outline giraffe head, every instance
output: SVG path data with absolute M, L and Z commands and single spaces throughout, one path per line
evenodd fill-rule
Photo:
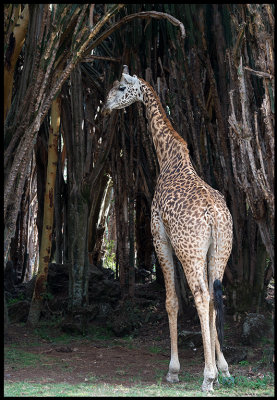
M 137 101 L 142 101 L 141 83 L 140 82 L 136 75 L 130 76 L 128 72 L 128 67 L 124 64 L 122 76 L 120 81 L 116 80 L 113 85 L 113 86 L 109 92 L 105 103 L 102 112 L 105 114 L 109 114 L 112 110 L 117 109 L 121 109 L 126 107 Z

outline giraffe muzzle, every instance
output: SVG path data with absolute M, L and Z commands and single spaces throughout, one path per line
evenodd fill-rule
M 102 115 L 106 116 L 110 114 L 112 110 L 111 109 L 108 105 L 109 104 L 105 104 L 102 109 L 101 114 L 102 112 Z

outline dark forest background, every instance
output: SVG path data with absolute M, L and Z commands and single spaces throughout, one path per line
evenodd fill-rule
M 143 106 L 137 103 L 108 117 L 102 117 L 101 107 L 114 80 L 120 78 L 123 64 L 129 65 L 130 73 L 143 78 L 154 87 L 173 126 L 187 142 L 192 162 L 199 176 L 224 195 L 233 218 L 234 239 L 232 252 L 223 280 L 227 306 L 234 312 L 257 310 L 263 306 L 266 288 L 274 274 L 274 4 L 130 4 L 126 5 L 28 4 L 6 4 L 4 8 L 4 213 L 5 231 L 4 238 L 5 274 L 15 285 L 33 280 L 35 284 L 28 322 L 33 325 L 37 323 L 46 292 L 49 263 L 68 268 L 68 312 L 87 307 L 89 303 L 89 277 L 93 265 L 114 270 L 114 279 L 119 281 L 122 301 L 134 298 L 135 284 L 151 279 L 163 285 L 163 278 L 153 247 L 150 229 L 150 209 L 159 169 Z M 188 290 L 180 264 L 176 258 L 176 272 L 181 303 L 188 304 Z M 186 35 L 182 40 L 180 22 L 184 27 Z

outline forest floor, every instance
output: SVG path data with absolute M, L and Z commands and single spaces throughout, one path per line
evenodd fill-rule
M 180 382 L 172 385 L 165 381 L 170 355 L 169 331 L 166 317 L 155 324 L 146 324 L 136 337 L 131 335 L 118 339 L 100 325 L 90 325 L 89 334 L 83 337 L 64 334 L 48 321 L 42 322 L 36 330 L 30 331 L 23 323 L 11 325 L 5 339 L 5 397 L 14 396 L 22 397 L 43 396 L 65 397 L 76 396 L 208 396 L 201 392 L 204 363 L 202 344 L 194 348 L 179 346 L 179 354 L 181 369 L 179 377 Z M 224 396 L 274 396 L 274 367 L 265 350 L 273 347 L 273 338 L 266 336 L 258 346 L 248 348 L 247 359 L 238 363 L 228 364 L 232 378 L 228 380 L 220 378 L 221 387 L 208 395 L 213 397 Z M 238 347 L 240 331 L 233 319 L 227 318 L 225 325 L 225 341 L 229 345 Z M 189 319 L 183 321 L 181 329 L 199 330 L 199 324 Z

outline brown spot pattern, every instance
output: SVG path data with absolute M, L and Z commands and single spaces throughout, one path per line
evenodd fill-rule
M 169 373 L 178 370 L 177 331 L 177 323 L 178 302 L 175 290 L 174 277 L 174 269 L 171 246 L 182 264 L 187 280 L 194 297 L 201 324 L 203 339 L 205 359 L 205 367 L 203 388 L 207 385 L 206 376 L 215 376 L 216 366 L 212 357 L 210 342 L 212 333 L 209 326 L 209 305 L 213 298 L 212 291 L 208 287 L 209 280 L 213 283 L 216 278 L 222 281 L 224 272 L 232 247 L 232 218 L 221 193 L 211 187 L 198 176 L 191 163 L 186 142 L 173 128 L 167 117 L 159 99 L 153 88 L 140 77 L 133 88 L 131 84 L 127 90 L 124 103 L 131 104 L 141 98 L 146 107 L 146 112 L 161 171 L 157 183 L 151 209 L 151 227 L 155 249 L 164 275 L 166 290 L 166 308 L 168 312 L 171 336 L 172 352 L 171 364 L 176 366 L 169 368 Z M 108 99 L 110 103 L 114 102 L 113 88 L 109 94 Z M 115 103 L 113 108 L 121 108 L 122 102 Z M 207 269 L 212 275 L 207 278 Z M 222 352 L 220 357 L 224 359 Z M 138 84 L 140 88 L 138 93 Z

